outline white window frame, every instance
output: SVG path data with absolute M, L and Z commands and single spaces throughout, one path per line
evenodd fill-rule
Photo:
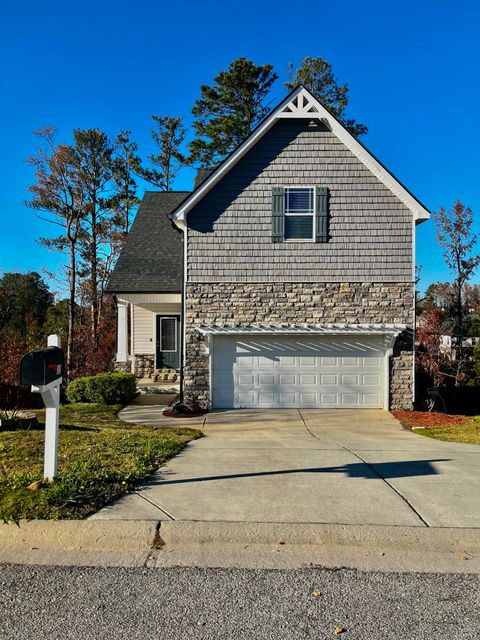
M 178 316 L 172 315 L 163 315 L 159 314 L 160 316 L 159 329 L 159 343 L 160 349 L 158 350 L 162 353 L 174 353 L 178 351 L 178 340 L 177 336 L 178 332 Z M 170 350 L 166 350 L 162 349 L 162 340 L 163 336 L 162 325 L 162 320 L 165 319 L 174 320 L 175 324 L 175 330 L 174 334 L 175 340 L 175 348 Z
M 303 216 L 312 215 L 312 238 L 285 238 L 285 224 L 284 227 L 284 242 L 314 242 L 316 233 L 316 217 L 317 213 L 316 208 L 316 187 L 312 185 L 286 185 L 282 186 L 284 193 L 284 217 L 289 216 L 293 217 L 298 216 Z M 285 195 L 286 191 L 291 189 L 313 189 L 313 210 L 312 214 L 301 212 L 303 213 L 287 213 L 285 209 Z

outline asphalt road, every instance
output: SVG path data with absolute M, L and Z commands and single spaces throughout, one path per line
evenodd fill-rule
M 361 573 L 351 570 L 330 571 L 313 569 L 294 571 L 180 569 L 69 568 L 2 565 L 0 569 L 0 640 L 137 639 L 241 639 L 270 640 L 323 639 L 335 637 L 335 626 L 348 629 L 339 637 L 351 640 L 476 639 L 480 637 L 480 577 L 471 575 Z

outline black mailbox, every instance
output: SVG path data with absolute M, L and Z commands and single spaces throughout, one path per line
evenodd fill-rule
M 23 356 L 20 365 L 20 384 L 25 385 L 44 386 L 62 377 L 64 369 L 64 354 L 62 348 L 51 346 L 44 349 L 35 350 Z

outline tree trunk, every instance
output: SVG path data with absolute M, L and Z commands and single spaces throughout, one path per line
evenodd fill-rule
M 463 319 L 462 296 L 462 287 L 460 281 L 457 280 L 457 298 L 456 302 L 457 310 L 456 308 L 457 322 L 457 345 L 456 354 L 458 362 L 460 362 L 462 358 L 463 354 L 462 337 Z
M 96 202 L 93 203 L 94 210 L 92 214 L 91 227 L 91 245 L 90 256 L 91 297 L 91 331 L 92 347 L 94 352 L 98 349 L 98 293 L 97 288 L 98 284 L 97 263 L 97 240 L 96 217 Z
M 67 348 L 66 361 L 66 377 L 68 382 L 71 378 L 72 364 L 72 358 L 74 343 L 75 319 L 75 308 L 76 286 L 76 263 L 75 242 L 70 238 L 70 263 L 69 286 L 68 326 Z

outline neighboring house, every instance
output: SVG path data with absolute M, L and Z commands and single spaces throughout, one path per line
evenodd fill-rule
M 177 333 L 172 319 L 184 313 L 184 377 L 186 395 L 214 408 L 346 407 L 371 408 L 410 408 L 413 402 L 414 338 L 415 225 L 429 218 L 429 212 L 307 91 L 300 86 L 282 101 L 237 150 L 208 176 L 202 175 L 192 193 L 147 193 L 108 288 L 119 300 L 119 360 L 126 361 L 124 301 L 132 304 L 131 357 L 136 373 L 163 367 L 165 354 L 172 353 Z M 184 294 L 181 307 L 181 239 L 170 226 L 167 215 L 183 233 L 186 243 Z
M 439 348 L 441 352 L 447 354 L 451 354 L 455 345 L 458 344 L 458 338 L 454 337 L 450 335 L 439 335 Z M 480 338 L 476 337 L 467 337 L 462 339 L 461 343 L 463 348 L 467 350 L 467 353 L 475 348 L 476 344 L 480 341 Z

